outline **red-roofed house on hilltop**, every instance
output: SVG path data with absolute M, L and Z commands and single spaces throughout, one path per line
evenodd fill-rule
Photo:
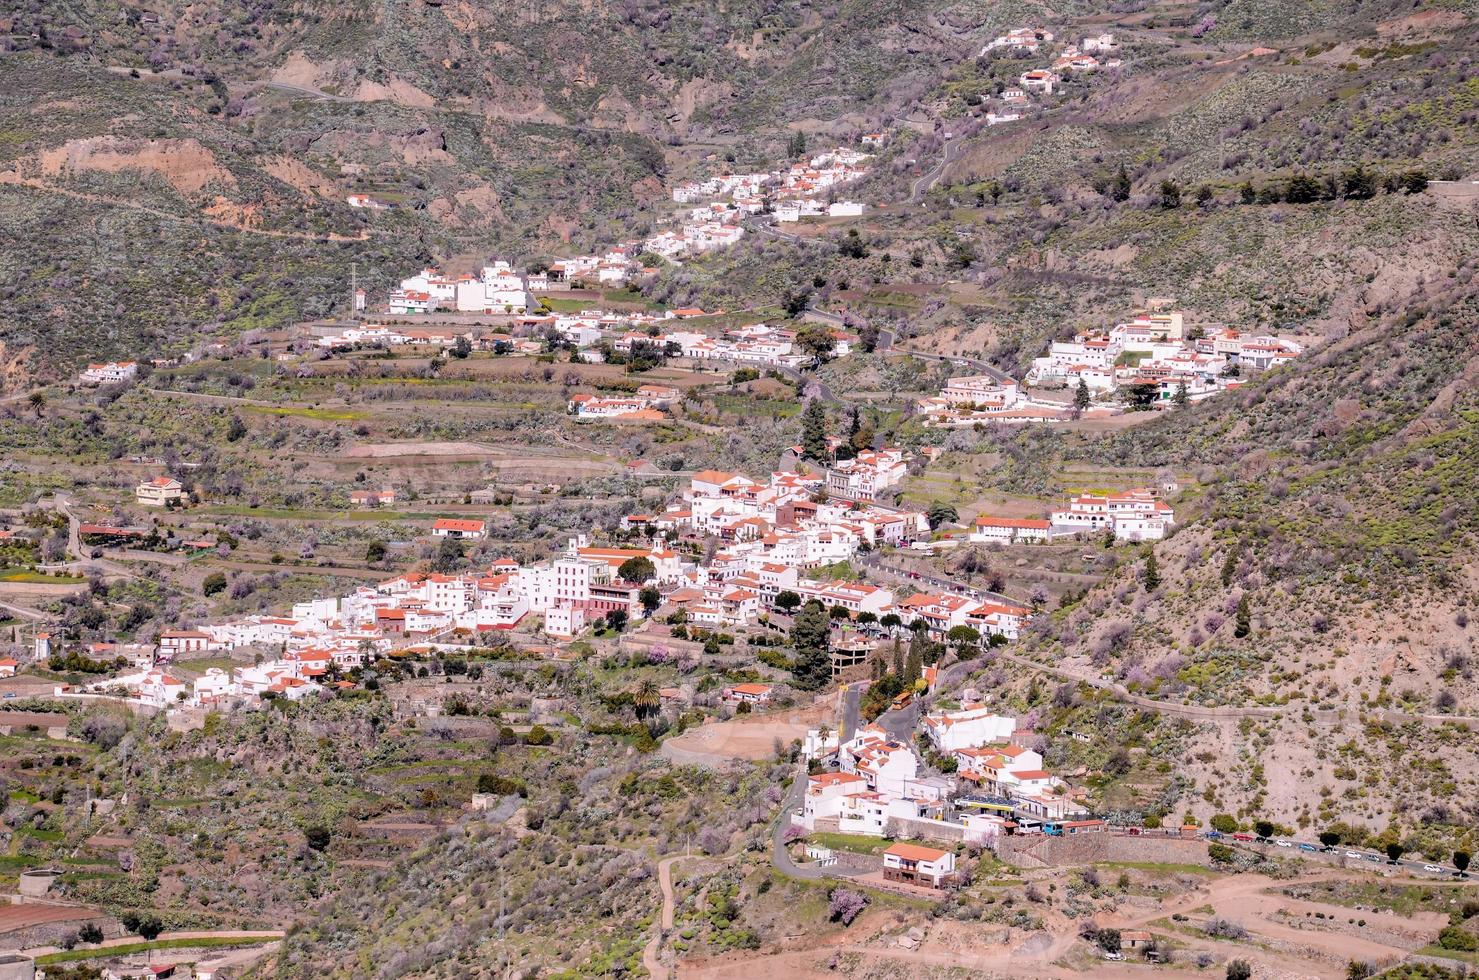
M 482 539 L 486 533 L 486 524 L 483 520 L 466 519 L 442 518 L 435 521 L 432 528 L 432 533 L 434 537 L 444 538 L 448 537 L 462 539 Z
M 179 481 L 167 476 L 160 476 L 138 485 L 135 490 L 137 502 L 145 506 L 168 507 L 181 505 L 184 498 L 184 487 Z
M 910 883 L 938 889 L 945 887 L 955 880 L 955 856 L 953 852 L 899 841 L 884 851 L 884 875 L 887 880 Z
M 974 520 L 974 530 L 968 537 L 973 542 L 1006 544 L 1028 542 L 1043 542 L 1051 539 L 1052 523 L 1045 519 L 1020 519 L 980 515 Z

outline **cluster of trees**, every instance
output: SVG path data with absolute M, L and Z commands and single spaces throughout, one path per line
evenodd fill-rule
M 1379 173 L 1361 162 L 1338 173 L 1318 174 L 1299 172 L 1284 180 L 1271 180 L 1256 186 L 1249 179 L 1238 187 L 1239 201 L 1244 204 L 1268 204 L 1284 202 L 1299 204 L 1338 199 L 1358 200 L 1371 198 L 1382 192 L 1415 194 L 1424 192 L 1429 182 L 1428 172 L 1420 169 Z M 1101 176 L 1093 182 L 1094 189 L 1116 203 L 1127 201 L 1132 194 L 1133 182 L 1125 166 L 1121 165 L 1115 173 Z M 1177 181 L 1168 178 L 1160 181 L 1157 196 L 1159 207 L 1173 209 L 1182 207 L 1185 191 Z M 1211 185 L 1203 184 L 1195 188 L 1194 197 L 1197 204 L 1206 205 L 1214 200 L 1216 193 Z

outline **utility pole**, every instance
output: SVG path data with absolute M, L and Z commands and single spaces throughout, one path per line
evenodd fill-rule
M 350 312 L 349 318 L 351 322 L 357 319 L 357 298 L 358 294 L 357 281 L 357 262 L 351 262 L 351 291 L 349 308 Z

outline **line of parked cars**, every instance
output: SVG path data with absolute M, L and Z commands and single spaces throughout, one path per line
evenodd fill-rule
M 1337 853 L 1337 847 L 1324 847 L 1305 842 L 1298 842 L 1283 838 L 1260 838 L 1255 835 L 1241 832 L 1227 834 L 1214 830 L 1208 830 L 1202 835 L 1209 840 L 1219 840 L 1227 838 L 1240 842 L 1269 843 L 1281 848 L 1294 848 L 1306 853 Z M 1362 852 L 1346 849 L 1342 855 L 1348 859 L 1395 865 L 1401 864 L 1401 860 L 1392 860 L 1379 853 Z M 1460 878 L 1469 878 L 1467 872 L 1430 864 L 1422 864 L 1421 869 L 1432 874 L 1447 874 Z

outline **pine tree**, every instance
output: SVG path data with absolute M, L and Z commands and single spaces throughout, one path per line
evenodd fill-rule
M 808 604 L 794 617 L 791 636 L 795 651 L 795 663 L 793 669 L 793 679 L 796 686 L 804 690 L 817 690 L 830 679 L 831 667 L 829 654 L 830 622 L 826 611 L 817 604 Z
M 903 655 L 899 639 L 895 637 L 893 642 L 892 657 L 892 671 L 894 675 L 902 678 L 904 671 L 904 666 Z
M 1146 559 L 1144 571 L 1144 585 L 1147 592 L 1152 592 L 1160 586 L 1161 580 L 1158 570 L 1157 558 L 1153 547 L 1147 549 Z
M 1238 551 L 1234 549 L 1228 552 L 1221 569 L 1221 583 L 1225 587 L 1230 585 L 1235 574 L 1238 562 Z
M 1240 599 L 1236 608 L 1234 636 L 1238 638 L 1245 638 L 1251 634 L 1251 615 L 1248 597 L 1244 594 Z
M 908 657 L 903 676 L 906 686 L 911 686 L 921 678 L 923 666 L 924 631 L 919 631 L 914 633 L 910 643 Z
M 1086 383 L 1081 377 L 1075 393 L 1074 404 L 1075 408 L 1081 412 L 1089 407 L 1091 400 L 1090 392 Z
M 1187 405 L 1189 398 L 1186 382 L 1182 381 L 1179 385 L 1174 395 L 1174 403 L 1179 407 L 1183 407 Z
M 826 416 L 825 408 L 819 399 L 813 399 L 808 402 L 803 414 L 802 425 L 802 445 L 804 458 L 822 461 L 827 457 Z

